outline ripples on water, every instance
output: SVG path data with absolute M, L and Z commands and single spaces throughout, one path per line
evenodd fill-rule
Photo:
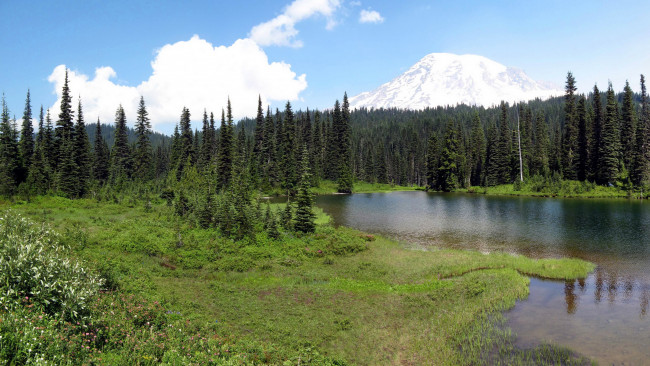
M 319 196 L 316 203 L 333 217 L 336 223 L 422 245 L 470 249 L 488 252 L 496 250 L 536 257 L 579 257 L 596 263 L 599 267 L 586 280 L 561 282 L 532 279 L 529 299 L 519 302 L 508 315 L 510 325 L 522 346 L 529 346 L 548 341 L 568 346 L 587 356 L 607 364 L 650 364 L 650 318 L 647 314 L 650 295 L 650 203 L 620 200 L 597 200 L 496 197 L 456 194 L 440 194 L 420 192 L 400 192 L 396 193 L 357 194 L 348 196 Z

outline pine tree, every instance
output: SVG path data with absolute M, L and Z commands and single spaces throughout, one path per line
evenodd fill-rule
M 484 184 L 487 186 L 493 186 L 499 184 L 499 179 L 498 156 L 497 150 L 499 149 L 499 135 L 495 124 L 491 123 L 487 129 L 485 169 Z
M 53 125 L 49 109 L 48 109 L 46 114 L 45 123 L 45 129 L 43 133 L 43 146 L 45 162 L 47 168 L 53 175 L 56 165 L 56 147 L 54 143 L 54 132 Z
M 459 168 L 457 164 L 457 156 L 459 152 L 459 146 L 458 133 L 452 120 L 448 121 L 445 129 L 444 140 L 441 153 L 440 154 L 440 161 L 438 171 L 438 186 L 440 190 L 447 192 L 452 191 L 458 187 L 458 182 Z
M 110 154 L 108 146 L 102 135 L 100 122 L 98 118 L 97 122 L 94 145 L 93 163 L 92 170 L 92 175 L 95 180 L 102 184 L 109 178 L 109 170 Z
M 19 170 L 18 153 L 19 153 L 17 141 L 14 137 L 10 120 L 9 113 L 5 98 L 3 93 L 2 102 L 2 119 L 0 123 L 0 195 L 8 196 L 14 193 L 18 183 L 17 175 Z
M 486 141 L 479 114 L 475 112 L 472 122 L 471 140 L 469 156 L 470 162 L 470 186 L 478 186 L 481 184 L 484 172 L 484 165 Z
M 207 171 L 210 164 L 212 152 L 213 146 L 212 148 L 211 140 L 212 134 L 210 128 L 210 121 L 208 118 L 207 112 L 204 108 L 202 132 L 201 136 L 202 140 L 200 147 L 199 156 L 197 163 L 200 171 Z
M 297 182 L 297 174 L 296 170 L 297 164 L 296 155 L 296 128 L 294 114 L 290 102 L 287 102 L 285 106 L 283 125 L 284 136 L 282 141 L 283 145 L 282 151 L 284 155 L 280 157 L 282 164 L 281 166 L 283 174 L 282 188 L 290 194 L 288 195 L 294 195 Z
M 353 183 L 353 178 L 351 164 L 351 147 L 350 122 L 349 101 L 348 103 L 347 93 L 344 93 L 338 136 L 339 146 L 339 174 L 337 190 L 340 193 L 352 193 Z
M 603 120 L 603 112 L 600 92 L 596 84 L 595 86 L 594 84 L 592 106 L 593 111 L 591 123 L 591 136 L 589 158 L 589 163 L 590 167 L 588 176 L 591 181 L 597 181 L 599 173 L 600 151 L 602 142 L 601 139 Z
M 145 181 L 150 180 L 153 176 L 153 154 L 150 141 L 151 127 L 150 121 L 143 97 L 141 96 L 138 108 L 135 128 L 136 132 L 136 141 L 134 155 L 134 177 L 141 181 Z
M 92 160 L 90 143 L 86 129 L 83 114 L 81 100 L 79 100 L 78 105 L 77 118 L 77 122 L 75 126 L 74 156 L 76 169 L 73 175 L 77 181 L 76 196 L 80 197 L 85 195 L 88 188 L 89 182 L 91 175 Z
M 623 102 L 620 121 L 620 128 L 622 155 L 624 164 L 628 170 L 632 164 L 632 158 L 636 143 L 635 134 L 637 121 L 634 103 L 634 94 L 630 86 L 628 81 L 626 81 L 624 91 Z
M 439 161 L 439 153 L 437 135 L 434 131 L 430 136 L 428 140 L 427 149 L 426 160 L 427 158 L 426 169 L 427 169 L 426 180 L 427 190 L 439 190 L 438 183 Z
M 532 159 L 531 170 L 531 174 L 548 177 L 550 172 L 549 163 L 549 143 L 550 145 L 549 135 L 543 112 L 538 114 L 535 120 L 535 140 Z
M 607 102 L 604 122 L 601 134 L 601 145 L 599 151 L 600 160 L 599 165 L 599 182 L 602 184 L 613 184 L 615 181 L 619 172 L 619 159 L 621 151 L 619 128 L 618 103 L 614 92 L 611 83 L 609 83 L 607 94 Z
M 650 138 L 649 134 L 650 130 L 650 106 L 648 106 L 648 96 L 645 84 L 645 78 L 642 74 L 640 78 L 641 90 L 641 108 L 635 136 L 636 136 L 635 147 L 632 158 L 632 165 L 630 173 L 633 183 L 638 186 L 648 184 L 650 179 Z
M 501 113 L 499 133 L 499 137 L 495 146 L 494 157 L 495 168 L 497 169 L 497 180 L 496 184 L 505 184 L 511 182 L 511 163 L 510 159 L 511 145 L 511 141 L 512 137 L 508 123 L 507 111 L 508 113 L 507 105 L 502 100 L 501 105 Z
M 218 182 L 217 186 L 219 189 L 223 189 L 229 186 L 232 177 L 233 159 L 233 137 L 232 115 L 230 101 L 228 98 L 228 121 L 225 120 L 224 110 L 222 110 L 220 133 L 218 169 Z
M 574 180 L 578 178 L 578 163 L 579 159 L 578 154 L 578 128 L 576 108 L 576 100 L 575 93 L 577 89 L 574 78 L 571 72 L 568 72 L 565 88 L 565 103 L 564 108 L 565 116 L 563 144 L 564 149 L 562 162 L 564 178 Z
M 589 160 L 589 143 L 588 136 L 590 135 L 586 106 L 586 101 L 584 97 L 580 97 L 578 100 L 576 110 L 578 129 L 578 139 L 577 161 L 578 159 L 577 168 L 577 180 L 584 181 L 588 178 Z
M 54 165 L 58 170 L 59 161 L 64 158 L 62 155 L 64 150 L 71 150 L 73 149 L 70 147 L 63 146 L 74 140 L 74 132 L 73 113 L 71 104 L 72 100 L 69 87 L 68 72 L 66 68 L 66 71 L 64 85 L 62 89 L 59 118 L 56 124 L 57 126 L 54 132 Z
M 132 164 L 131 154 L 128 142 L 125 113 L 123 108 L 120 104 L 116 112 L 115 125 L 116 127 L 114 144 L 111 151 L 109 175 L 112 182 L 120 182 L 127 179 L 131 176 Z
M 180 139 L 179 145 L 180 149 L 180 154 L 178 158 L 177 174 L 179 178 L 185 169 L 192 165 L 194 161 L 194 155 L 193 134 L 191 127 L 190 113 L 189 108 L 183 107 L 179 125 Z
M 311 176 L 309 166 L 309 154 L 305 145 L 302 152 L 301 175 L 296 198 L 296 214 L 294 227 L 296 231 L 307 233 L 314 232 L 315 228 L 315 215 L 312 208 L 313 204 L 313 196 L 311 192 Z
M 28 89 L 25 105 L 25 108 L 23 116 L 21 133 L 19 145 L 20 157 L 22 167 L 21 168 L 21 175 L 20 179 L 23 180 L 28 176 L 34 150 L 33 128 L 32 123 L 32 116 L 30 94 Z

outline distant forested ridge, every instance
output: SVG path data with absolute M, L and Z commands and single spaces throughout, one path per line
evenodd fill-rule
M 185 185 L 206 190 L 205 197 L 227 191 L 242 200 L 250 200 L 251 192 L 274 192 L 293 197 L 299 194 L 302 180 L 309 179 L 309 184 L 316 187 L 322 179 L 336 181 L 339 192 L 350 193 L 355 180 L 421 186 L 434 190 L 448 191 L 473 186 L 492 186 L 532 179 L 584 181 L 632 189 L 648 186 L 650 182 L 650 118 L 644 76 L 640 78 L 641 92 L 635 95 L 627 82 L 621 93 L 615 93 L 611 83 L 604 92 L 595 87 L 588 95 L 579 94 L 572 73 L 567 74 L 565 96 L 511 105 L 504 103 L 488 108 L 462 105 L 413 111 L 396 109 L 350 110 L 347 95 L 331 109 L 295 111 L 288 101 L 283 110 L 265 108 L 259 99 L 257 117 L 233 122 L 230 100 L 226 110 L 201 113 L 199 126 L 191 126 L 191 113 L 185 108 L 179 112 L 179 121 L 171 138 L 152 131 L 145 100 L 141 99 L 134 129 L 129 128 L 122 107 L 117 108 L 114 127 L 84 120 L 82 105 L 72 106 L 67 78 L 63 88 L 60 114 L 52 117 L 48 111 L 32 112 L 32 102 L 28 91 L 22 121 L 11 119 L 3 97 L 0 130 L 0 195 L 53 193 L 72 198 L 93 195 L 112 188 L 153 183 L 157 190 L 167 189 L 191 178 L 202 182 Z M 33 117 L 38 121 L 38 131 L 31 130 Z

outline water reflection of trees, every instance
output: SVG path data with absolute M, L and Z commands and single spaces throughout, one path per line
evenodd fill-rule
M 637 282 L 633 277 L 629 276 L 622 278 L 615 272 L 606 271 L 598 267 L 594 274 L 594 287 L 593 292 L 595 304 L 600 304 L 603 300 L 603 296 L 607 295 L 607 301 L 610 305 L 614 305 L 618 301 L 630 302 L 637 298 L 640 306 L 639 312 L 641 319 L 647 315 L 650 301 L 650 284 Z M 564 284 L 564 291 L 566 308 L 567 314 L 573 314 L 577 311 L 580 301 L 580 297 L 586 294 L 588 288 L 584 279 L 577 280 L 567 280 Z

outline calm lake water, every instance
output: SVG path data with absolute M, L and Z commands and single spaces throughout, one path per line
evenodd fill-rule
M 650 287 L 650 203 L 622 200 L 560 199 L 505 197 L 417 192 L 364 194 L 318 196 L 315 203 L 333 217 L 335 223 L 429 247 L 446 247 L 477 250 L 484 252 L 502 251 L 534 257 L 578 257 L 597 263 L 597 270 L 584 280 L 563 282 L 531 279 L 529 299 L 521 301 L 507 314 L 509 325 L 516 334 L 519 346 L 528 347 L 544 342 L 551 342 L 569 347 L 601 364 L 632 365 L 650 365 L 650 317 L 649 313 Z

